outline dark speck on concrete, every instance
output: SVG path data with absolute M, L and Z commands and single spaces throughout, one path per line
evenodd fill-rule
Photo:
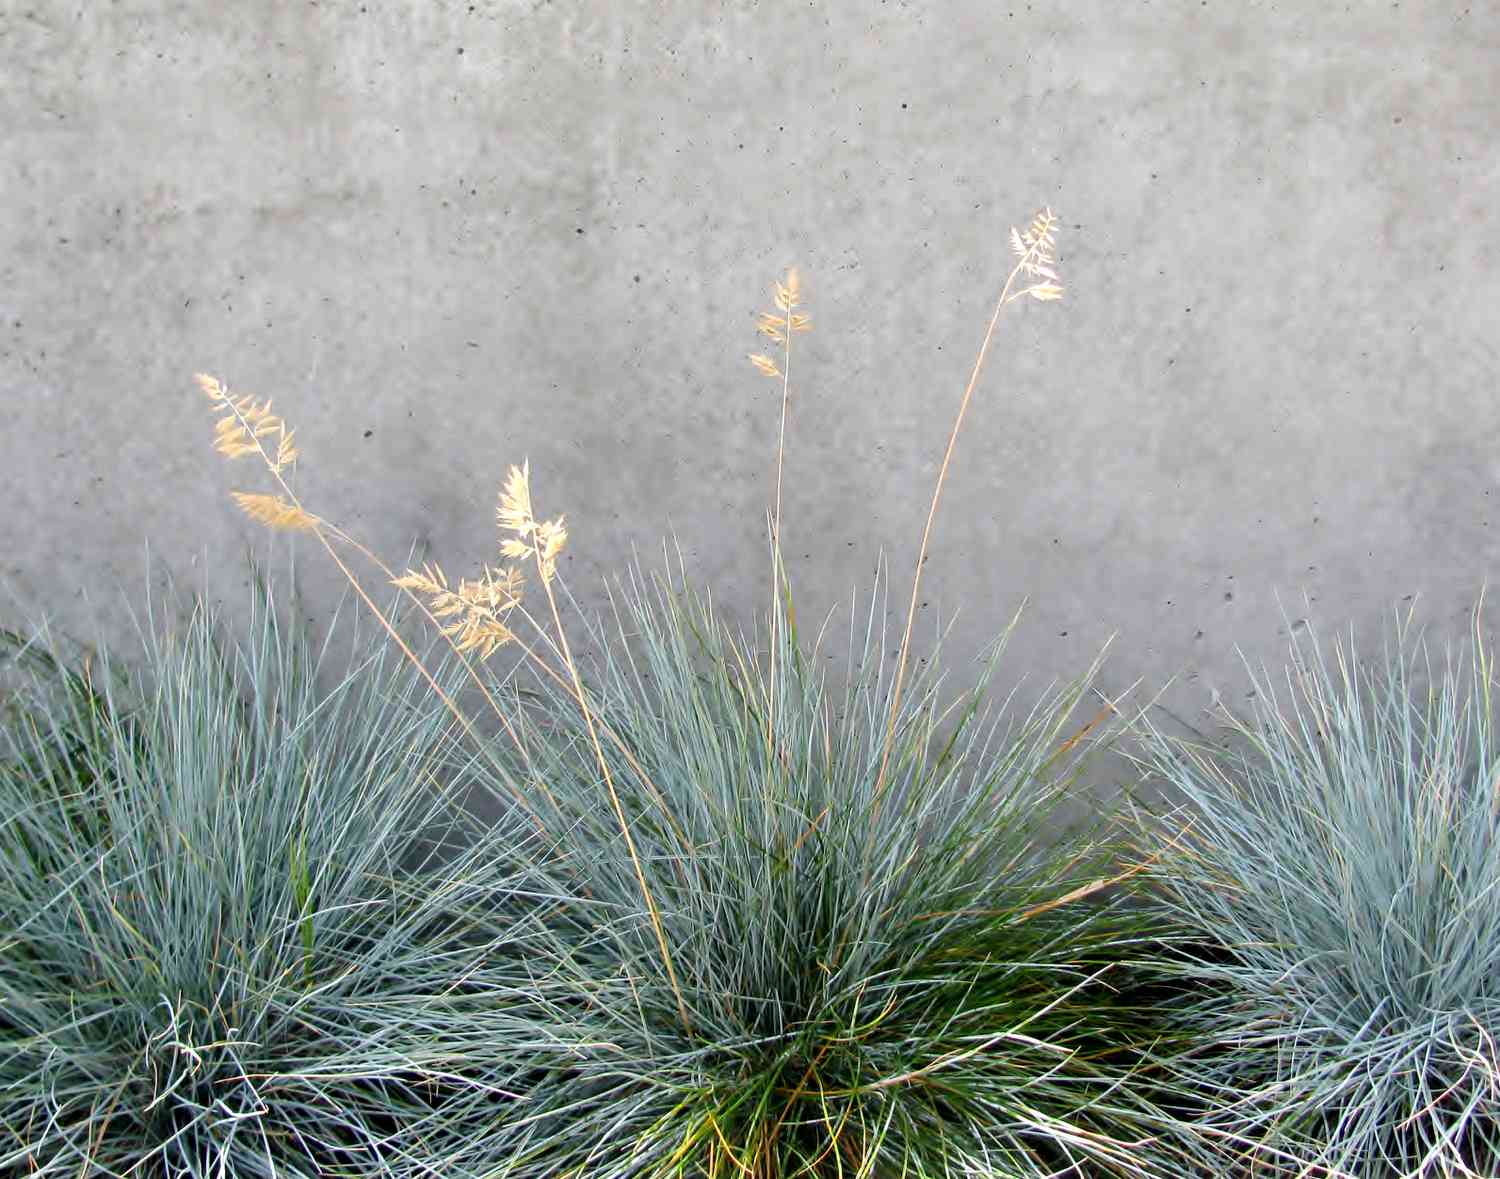
M 373 429 L 365 429 L 363 432 L 363 437 L 367 439 L 373 436 Z

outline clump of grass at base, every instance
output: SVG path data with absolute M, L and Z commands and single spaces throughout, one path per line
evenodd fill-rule
M 1174 967 L 1178 1023 L 1197 1048 L 1170 1060 L 1171 1083 L 1184 1100 L 1182 1128 L 1211 1173 L 1417 1179 L 1500 1174 L 1500 862 L 1500 772 L 1493 658 L 1477 633 L 1465 654 L 1435 663 L 1406 616 L 1377 660 L 1361 661 L 1350 642 L 1336 644 L 1330 660 L 1311 631 L 1298 637 L 1282 684 L 1265 671 L 1253 676 L 1254 702 L 1246 717 L 1227 716 L 1229 739 L 1223 746 L 1172 738 L 1142 721 L 1139 761 L 1151 781 L 1179 791 L 1186 805 L 1179 816 L 1145 825 L 1149 848 L 1162 849 L 1158 910 L 1200 946 Z
M 877 606 L 851 631 L 846 687 L 832 691 L 784 614 L 775 676 L 753 642 L 736 638 L 692 591 L 636 578 L 619 592 L 615 633 L 592 633 L 602 658 L 583 672 L 609 771 L 634 837 L 634 859 L 620 841 L 612 812 L 601 804 L 601 770 L 570 691 L 556 683 L 536 707 L 530 768 L 556 801 L 554 825 L 568 828 L 577 889 L 593 907 L 555 955 L 571 959 L 580 1003 L 556 1034 L 566 1079 L 520 1173 L 559 1176 L 1023 1176 L 1151 1173 L 1153 1114 L 1130 1075 L 1137 1051 L 1156 1037 L 1155 1013 L 1134 1005 L 1125 960 L 1145 933 L 1141 915 L 1126 904 L 1118 851 L 1096 828 L 1062 828 L 1075 777 L 1094 735 L 1075 714 L 1090 677 L 1049 692 L 1025 717 L 994 711 L 986 698 L 998 647 L 977 687 L 944 705 L 936 670 L 915 678 L 886 746 L 890 673 Z M 666 969 L 637 868 L 659 913 L 672 966 Z
M 501 1038 L 473 1042 L 463 1004 L 483 989 L 492 1032 L 505 1024 L 502 979 L 517 993 L 528 978 L 517 947 L 530 921 L 515 831 L 467 823 L 442 788 L 452 754 L 450 722 L 413 669 L 377 650 L 362 655 L 323 692 L 316 680 L 332 671 L 300 631 L 283 621 L 267 589 L 239 642 L 201 603 L 181 630 L 147 633 L 143 667 L 130 673 L 105 654 L 76 670 L 43 630 L 11 646 L 0 759 L 0 1172 L 32 1175 L 263 1176 L 464 1174 L 507 1153 L 472 1110 L 479 1090 L 455 1080 L 461 1066 L 513 1078 L 525 1071 L 524 1054 Z M 486 955 L 475 954 L 472 910 L 485 901 Z

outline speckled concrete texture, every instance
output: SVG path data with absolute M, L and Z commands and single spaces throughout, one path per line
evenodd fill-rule
M 1500 7 L 1490 3 L 1143 2 L 721 3 L 284 0 L 0 0 L 0 357 L 4 622 L 31 608 L 123 628 L 123 598 L 145 586 L 145 541 L 160 572 L 231 588 L 246 544 L 265 545 L 226 498 L 261 478 L 210 453 L 211 417 L 190 377 L 201 368 L 274 402 L 299 431 L 306 502 L 397 561 L 414 542 L 456 571 L 492 557 L 494 495 L 506 465 L 529 455 L 540 510 L 567 511 L 573 535 L 565 576 L 585 603 L 637 548 L 650 565 L 672 531 L 694 577 L 745 619 L 761 599 L 778 408 L 775 389 L 745 362 L 772 278 L 798 263 L 816 331 L 797 340 L 787 455 L 787 547 L 804 618 L 844 604 L 886 552 L 903 594 L 950 420 L 1009 261 L 1004 236 L 1045 203 L 1058 212 L 1066 301 L 1009 308 L 957 456 L 924 585 L 926 632 L 959 612 L 950 639 L 961 664 L 1026 600 L 1012 666 L 1042 679 L 1079 672 L 1114 632 L 1106 684 L 1175 682 L 1163 702 L 1186 719 L 1242 682 L 1234 649 L 1273 660 L 1299 619 L 1378 635 L 1383 618 L 1413 594 L 1434 631 L 1457 635 L 1495 561 L 1500 489 Z M 311 548 L 300 556 L 316 605 L 336 586 Z

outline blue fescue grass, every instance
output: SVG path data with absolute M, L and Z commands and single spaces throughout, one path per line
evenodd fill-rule
M 19 1174 L 188 1176 L 439 1175 L 474 1173 L 511 1153 L 491 1095 L 472 1080 L 481 1071 L 490 1084 L 526 1077 L 527 999 L 524 938 L 546 906 L 513 828 L 479 828 L 452 804 L 446 783 L 454 768 L 451 721 L 410 666 L 383 646 L 365 650 L 323 691 L 324 653 L 283 618 L 266 588 L 240 641 L 201 602 L 184 627 L 148 629 L 142 666 L 128 671 L 107 654 L 78 666 L 43 631 L 11 638 L 0 770 L 0 1171 Z M 463 1005 L 481 1002 L 487 1011 L 486 1035 L 477 1038 Z
M 1095 736 L 1076 713 L 1093 675 L 1051 691 L 1025 716 L 995 709 L 988 697 L 998 646 L 975 687 L 944 703 L 936 659 L 911 683 L 886 754 L 890 674 L 874 600 L 862 624 L 851 622 L 846 685 L 829 688 L 818 647 L 803 648 L 789 613 L 778 619 L 779 657 L 731 633 L 700 595 L 637 576 L 617 596 L 613 632 L 592 630 L 598 660 L 587 665 L 588 703 L 634 843 L 634 856 L 623 845 L 575 694 L 559 680 L 526 710 L 528 756 L 495 790 L 505 797 L 527 776 L 547 785 L 547 824 L 568 830 L 576 925 L 556 935 L 579 999 L 557 1023 L 559 1084 L 519 1172 L 538 1175 L 719 1177 L 1152 1174 L 1161 1160 L 1152 1140 L 1160 1119 L 1131 1070 L 1158 1033 L 1158 1013 L 1134 998 L 1136 981 L 1123 964 L 1149 932 L 1128 904 L 1120 861 L 1101 824 L 1065 826 L 1080 762 Z M 664 958 L 654 927 L 659 916 L 670 958 Z
M 1055 690 L 1023 717 L 989 711 L 990 664 L 978 688 L 944 700 L 934 662 L 924 672 L 911 647 L 924 565 L 954 452 L 1005 306 L 1059 300 L 1054 214 L 1047 208 L 1008 238 L 1014 256 L 958 406 L 932 491 L 893 667 L 882 660 L 888 638 L 873 606 L 863 629 L 852 623 L 846 692 L 831 690 L 820 675 L 820 646 L 799 640 L 782 555 L 784 458 L 793 338 L 811 328 L 794 268 L 755 327 L 781 351 L 749 360 L 782 387 L 764 636 L 736 637 L 697 594 L 637 578 L 620 591 L 613 630 L 574 613 L 557 566 L 570 534 L 564 517 L 537 514 L 528 463 L 508 467 L 496 504 L 499 563 L 453 579 L 435 562 L 400 572 L 301 500 L 290 482 L 298 452 L 291 427 L 264 401 L 200 373 L 197 383 L 218 416 L 214 448 L 228 459 L 258 459 L 274 490 L 233 494 L 250 519 L 305 535 L 327 553 L 409 661 L 419 662 L 344 558 L 357 553 L 412 601 L 449 645 L 476 690 L 461 702 L 453 684 L 428 683 L 468 744 L 466 771 L 543 840 L 560 899 L 527 947 L 546 987 L 532 988 L 525 1096 L 496 1102 L 496 1116 L 524 1137 L 503 1168 L 515 1176 L 883 1176 L 1151 1174 L 1160 1168 L 1155 1133 L 1168 1122 L 1132 1069 L 1158 1043 L 1159 1013 L 1123 964 L 1145 938 L 1140 912 L 1124 903 L 1133 872 L 1100 827 L 1067 830 L 1076 760 L 1089 746 L 1073 712 L 1089 680 Z M 506 1039 L 480 1003 L 468 1009 L 477 1038 Z M 513 1086 L 482 1061 L 467 1076 L 499 1093 Z M 501 649 L 521 654 L 497 681 L 482 663 Z
M 1229 741 L 1219 745 L 1171 738 L 1142 721 L 1139 761 L 1152 780 L 1178 790 L 1186 807 L 1170 820 L 1149 822 L 1150 847 L 1175 842 L 1161 863 L 1162 919 L 1179 925 L 1200 947 L 1177 968 L 1180 1024 L 1199 1046 L 1171 1063 L 1172 1084 L 1184 1099 L 1185 1129 L 1209 1168 L 1227 1174 L 1389 1177 L 1492 1176 L 1500 1172 L 1500 880 L 1500 750 L 1496 747 L 1495 667 L 1476 614 L 1476 632 L 1465 650 L 1435 661 L 1407 618 L 1399 620 L 1379 659 L 1361 661 L 1350 638 L 1327 654 L 1311 630 L 1296 638 L 1282 683 L 1261 670 L 1248 716 L 1229 718 Z

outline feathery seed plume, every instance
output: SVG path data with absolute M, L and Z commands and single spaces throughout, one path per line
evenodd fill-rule
M 1035 284 L 1017 293 L 1029 295 L 1040 301 L 1054 301 L 1062 298 L 1064 290 L 1054 269 L 1055 259 L 1053 253 L 1057 218 L 1048 207 L 1043 209 L 1034 219 L 1023 236 L 1013 226 L 1010 231 L 1010 247 L 1020 259 L 1020 268 L 1030 277 L 1046 280 Z
M 798 305 L 800 294 L 800 282 L 798 270 L 794 267 L 788 271 L 785 283 L 776 283 L 776 306 L 784 311 L 790 312 Z
M 537 521 L 533 512 L 529 482 L 529 459 L 521 467 L 511 466 L 501 492 L 496 512 L 498 527 L 517 535 L 502 539 L 500 549 L 503 556 L 512 559 L 535 559 L 544 585 L 550 581 L 556 572 L 556 562 L 567 540 L 564 515 L 549 521 Z
M 277 530 L 300 531 L 310 531 L 322 522 L 318 518 L 279 496 L 238 492 L 232 492 L 232 496 L 243 512 L 253 520 L 263 525 Z
M 523 578 L 516 569 L 494 570 L 486 565 L 477 579 L 461 579 L 455 590 L 439 566 L 428 563 L 420 572 L 411 570 L 392 580 L 393 586 L 426 596 L 433 618 L 457 620 L 439 627 L 440 633 L 453 640 L 457 652 L 477 650 L 482 660 L 516 636 L 503 620 L 521 601 Z
M 231 459 L 259 454 L 273 474 L 280 475 L 299 455 L 293 440 L 294 431 L 288 430 L 283 419 L 272 413 L 270 399 L 261 402 L 248 395 L 235 396 L 213 376 L 199 372 L 195 377 L 200 388 L 214 405 L 226 413 L 216 422 L 214 447 L 218 452 Z M 269 449 L 264 439 L 273 439 L 274 443 Z
M 774 304 L 783 314 L 764 312 L 758 314 L 756 330 L 774 343 L 786 345 L 790 333 L 811 331 L 810 317 L 795 312 L 800 303 L 800 279 L 796 267 L 788 270 L 784 281 L 774 282 Z M 782 379 L 784 373 L 773 359 L 762 354 L 748 354 L 748 360 L 765 376 Z

